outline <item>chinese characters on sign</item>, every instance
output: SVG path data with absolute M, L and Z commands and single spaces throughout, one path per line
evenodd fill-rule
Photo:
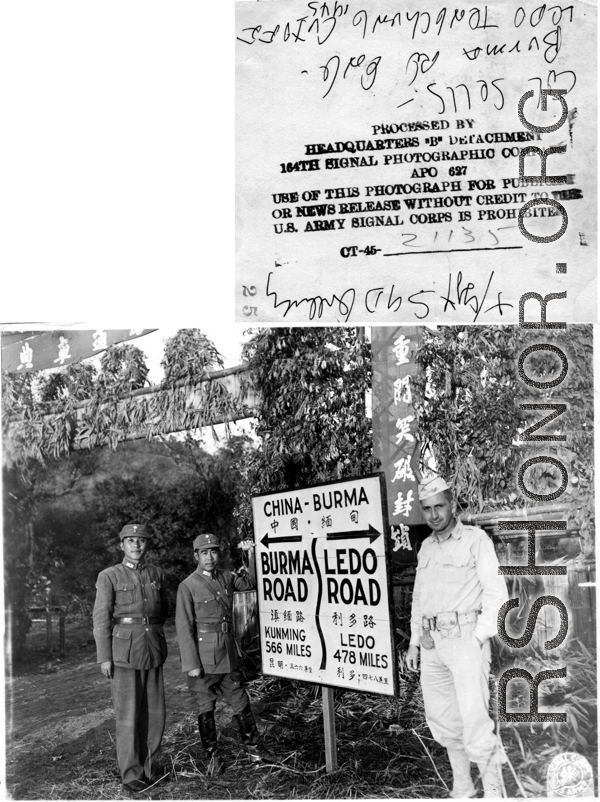
M 63 365 L 67 359 L 71 359 L 70 350 L 70 345 L 68 339 L 62 336 L 59 339 L 58 352 L 58 356 L 53 362 Z
M 373 426 L 375 455 L 380 461 L 386 476 L 389 519 L 391 530 L 393 560 L 401 562 L 414 562 L 416 558 L 414 545 L 411 541 L 409 526 L 423 523 L 417 499 L 419 448 L 417 437 L 417 423 L 412 405 L 413 397 L 412 385 L 417 367 L 414 361 L 414 355 L 420 339 L 420 329 L 416 327 L 372 327 L 373 366 Z
M 263 667 L 264 673 L 362 691 L 395 695 L 395 665 L 387 565 L 386 516 L 382 501 L 383 477 L 379 475 L 253 497 L 253 509 L 257 566 L 257 586 Z
M 99 330 L 93 331 L 72 329 L 74 330 L 21 332 L 14 334 L 2 333 L 1 364 L 4 371 L 32 371 L 67 366 L 79 360 L 95 355 L 113 345 L 139 337 L 154 331 L 154 329 Z

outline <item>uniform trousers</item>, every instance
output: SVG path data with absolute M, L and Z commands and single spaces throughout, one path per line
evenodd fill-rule
M 143 779 L 145 773 L 147 777 L 151 777 L 152 771 L 161 742 L 165 724 L 165 704 L 162 666 L 142 670 L 127 668 L 115 665 L 112 683 L 112 693 L 116 719 L 116 747 L 118 763 L 123 783 L 127 783 L 137 779 Z
M 438 631 L 431 632 L 436 648 L 430 649 L 421 648 L 421 679 L 427 723 L 435 740 L 448 749 L 465 749 L 471 761 L 486 762 L 494 755 L 497 745 L 493 722 L 489 714 L 490 641 L 486 641 L 482 646 L 473 633 L 473 624 L 461 625 L 461 636 L 457 638 L 442 637 Z
M 232 707 L 234 714 L 239 715 L 250 703 L 249 698 L 243 684 L 243 675 L 239 669 L 225 674 L 206 674 L 202 677 L 187 677 L 188 688 L 196 697 L 199 714 L 214 710 L 217 699 L 217 691 L 221 692 L 225 701 Z

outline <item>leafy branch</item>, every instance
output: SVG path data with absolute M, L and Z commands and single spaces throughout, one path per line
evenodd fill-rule
M 452 482 L 461 506 L 473 512 L 479 512 L 535 505 L 517 486 L 518 470 L 525 460 L 541 455 L 548 455 L 562 462 L 570 478 L 560 501 L 568 504 L 570 521 L 581 533 L 586 554 L 590 554 L 593 523 L 593 421 L 592 326 L 571 325 L 566 329 L 540 332 L 512 327 L 440 327 L 436 332 L 426 331 L 415 358 L 422 370 L 413 382 L 415 406 L 422 443 L 422 459 L 425 464 L 433 456 L 438 469 Z M 526 347 L 537 343 L 550 343 L 565 352 L 569 366 L 567 374 L 556 387 L 534 388 L 519 376 L 517 359 Z M 564 435 L 565 441 L 542 442 L 523 439 L 524 432 L 540 417 L 540 413 L 522 410 L 522 403 L 565 403 L 568 410 L 539 433 Z M 561 375 L 562 362 L 553 351 L 539 350 L 531 353 L 524 362 L 525 375 L 531 380 L 549 384 Z M 546 461 L 527 469 L 524 485 L 533 493 L 543 496 L 558 491 L 563 480 L 557 467 Z
M 163 365 L 165 377 L 160 387 L 147 387 L 148 369 L 142 352 L 136 346 L 125 344 L 112 346 L 103 354 L 99 372 L 89 363 L 79 362 L 51 374 L 36 372 L 23 375 L 5 372 L 2 380 L 3 431 L 7 464 L 28 472 L 32 462 L 68 454 L 73 449 L 107 445 L 114 450 L 120 441 L 134 437 L 146 437 L 209 426 L 230 418 L 240 411 L 241 405 L 211 372 L 223 365 L 222 357 L 210 340 L 197 329 L 183 329 L 165 343 Z

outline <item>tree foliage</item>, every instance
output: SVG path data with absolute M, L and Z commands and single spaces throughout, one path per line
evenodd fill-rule
M 216 366 L 223 368 L 223 358 L 211 341 L 199 329 L 181 329 L 176 336 L 165 343 L 164 355 L 161 364 L 164 370 L 165 383 L 172 383 L 184 381 L 192 384 L 202 378 L 207 378 L 209 370 L 214 370 Z
M 182 329 L 165 344 L 163 383 L 154 392 L 138 396 L 149 380 L 144 354 L 133 344 L 114 345 L 103 353 L 98 371 L 90 362 L 78 362 L 52 372 L 2 373 L 2 414 L 4 469 L 5 601 L 12 611 L 15 648 L 23 644 L 29 624 L 27 607 L 48 581 L 54 594 L 64 602 L 85 600 L 93 588 L 92 577 L 115 549 L 101 523 L 90 514 L 61 505 L 60 496 L 75 492 L 72 486 L 56 492 L 53 499 L 46 498 L 47 477 L 64 473 L 60 467 L 73 449 L 85 445 L 87 449 L 73 452 L 70 462 L 75 480 L 81 463 L 92 460 L 98 446 L 116 447 L 119 442 L 137 436 L 149 438 L 170 432 L 198 429 L 227 417 L 238 411 L 238 404 L 223 384 L 214 380 L 206 381 L 212 369 L 222 367 L 222 358 L 213 344 L 197 329 Z M 159 552 L 169 562 L 171 555 L 181 554 L 172 567 L 183 567 L 184 546 L 168 549 L 173 537 L 189 541 L 210 520 L 227 538 L 232 531 L 230 521 L 237 475 L 234 463 L 223 456 L 213 465 L 209 456 L 199 458 L 196 454 L 184 479 L 167 493 L 160 482 L 122 478 L 107 482 L 104 495 L 96 498 L 95 508 L 104 510 L 111 522 L 136 511 L 134 497 L 147 504 L 167 534 Z M 84 542 L 86 559 L 79 563 L 74 555 L 80 554 Z M 216 499 L 223 513 L 216 515 Z M 135 493 L 129 492 L 133 481 Z
M 8 620 L 7 635 L 10 640 L 7 647 L 16 655 L 24 647 L 26 636 L 32 622 L 27 610 L 31 590 L 30 561 L 30 511 L 26 499 L 15 491 L 16 474 L 3 470 L 3 536 L 4 551 L 3 555 L 4 575 L 4 606 L 11 618 Z
M 47 465 L 37 462 L 32 465 L 25 479 L 20 471 L 4 467 L 2 476 L 3 492 L 4 591 L 4 603 L 12 617 L 10 631 L 13 653 L 17 653 L 23 647 L 31 622 L 27 609 L 35 600 L 37 604 L 46 603 L 46 594 L 52 583 L 50 577 L 56 574 L 62 557 L 48 549 L 50 524 L 46 514 L 52 503 L 68 505 L 70 496 L 78 482 L 85 476 L 94 472 L 97 454 L 80 455 L 53 483 L 48 483 L 48 477 L 57 470 L 56 460 Z M 68 514 L 65 506 L 65 513 L 56 530 L 60 537 L 68 540 L 73 514 Z
M 570 479 L 559 501 L 569 505 L 570 520 L 589 542 L 593 521 L 593 418 L 592 331 L 590 326 L 569 325 L 567 329 L 557 329 L 541 332 L 512 327 L 441 327 L 435 332 L 426 331 L 416 356 L 421 372 L 413 382 L 415 403 L 425 462 L 433 454 L 439 471 L 452 482 L 461 505 L 473 512 L 536 505 L 517 486 L 518 469 L 527 459 L 546 454 L 563 463 Z M 565 403 L 567 411 L 536 434 L 565 435 L 566 441 L 537 442 L 524 439 L 524 431 L 550 412 L 522 410 L 521 404 Z M 524 482 L 529 491 L 543 497 L 558 491 L 562 483 L 561 473 L 552 463 L 544 462 L 527 469 Z M 529 382 L 519 376 L 517 360 L 526 347 L 541 343 L 556 346 L 566 354 L 569 366 L 566 377 L 555 387 L 535 388 L 530 381 L 550 383 L 561 375 L 562 363 L 556 354 L 545 349 L 532 352 L 525 360 L 524 369 Z
M 150 476 L 141 474 L 126 479 L 115 476 L 99 484 L 97 490 L 97 531 L 113 561 L 121 558 L 117 535 L 124 524 L 134 520 L 147 523 L 153 534 L 152 549 L 155 558 L 171 578 L 173 588 L 194 569 L 192 543 L 196 536 L 209 532 L 215 533 L 221 540 L 225 548 L 222 557 L 238 565 L 241 559 L 233 514 L 241 480 L 240 467 L 249 444 L 249 437 L 243 436 L 233 436 L 214 454 L 207 453 L 189 437 L 183 443 L 173 440 L 167 442 L 171 457 L 179 469 L 167 485 Z
M 435 332 L 424 330 L 422 343 L 415 358 L 422 371 L 413 379 L 413 396 L 422 446 L 422 461 L 426 463 L 432 454 L 440 472 L 452 481 L 458 499 L 471 509 L 481 511 L 491 502 L 500 501 L 511 505 L 516 499 L 516 474 L 518 454 L 513 445 L 520 421 L 517 399 L 517 378 L 514 363 L 519 334 L 515 327 L 441 327 Z
M 37 465 L 28 485 L 23 484 L 15 470 L 4 472 L 5 600 L 14 614 L 13 629 L 16 648 L 22 646 L 29 626 L 28 607 L 47 603 L 65 606 L 70 613 L 90 612 L 99 571 L 122 560 L 118 536 L 123 524 L 135 521 L 147 523 L 154 534 L 149 559 L 161 565 L 167 573 L 172 600 L 177 586 L 194 568 L 192 544 L 196 535 L 211 531 L 219 535 L 226 547 L 225 557 L 235 565 L 241 562 L 233 513 L 241 479 L 239 468 L 249 444 L 248 436 L 234 436 L 214 454 L 208 454 L 192 436 L 180 441 L 129 444 L 115 453 L 100 449 Z M 150 471 L 144 458 L 152 462 Z
M 133 344 L 119 344 L 104 351 L 101 358 L 101 381 L 109 391 L 125 392 L 141 388 L 147 383 L 148 370 L 143 352 Z
M 79 362 L 51 374 L 39 371 L 22 374 L 3 372 L 2 377 L 3 430 L 5 460 L 25 473 L 31 469 L 31 462 L 60 457 L 75 448 L 107 445 L 114 449 L 120 441 L 136 434 L 150 438 L 161 434 L 210 426 L 238 410 L 238 404 L 221 382 L 215 380 L 207 381 L 211 369 L 222 367 L 222 358 L 210 340 L 197 329 L 183 329 L 165 343 L 165 353 L 162 363 L 166 375 L 158 391 L 142 396 L 130 394 L 147 385 L 148 370 L 142 351 L 132 344 L 118 344 L 107 349 L 102 356 L 99 372 L 91 364 Z
M 371 374 L 370 347 L 354 328 L 278 328 L 257 330 L 244 349 L 243 357 L 249 368 L 249 378 L 259 398 L 255 431 L 261 446 L 247 453 L 244 468 L 245 492 L 238 509 L 241 533 L 247 533 L 251 526 L 250 496 L 257 493 L 291 488 L 370 473 L 375 469 L 372 446 L 371 423 L 365 412 L 365 395 L 370 388 Z
M 545 389 L 532 387 L 520 378 L 519 402 L 536 403 L 562 403 L 568 406 L 564 414 L 535 434 L 559 433 L 567 437 L 564 442 L 520 442 L 521 458 L 526 459 L 543 455 L 550 455 L 562 463 L 569 475 L 566 490 L 559 500 L 569 505 L 569 523 L 580 530 L 586 553 L 591 554 L 594 523 L 594 432 L 593 407 L 593 337 L 591 325 L 569 325 L 566 330 L 552 329 L 542 335 L 537 332 L 522 336 L 522 347 L 537 343 L 554 345 L 564 353 L 568 364 L 566 376 L 557 386 Z M 546 350 L 539 350 L 529 355 L 524 365 L 526 375 L 540 382 L 558 381 L 563 366 L 558 356 Z M 556 493 L 563 483 L 560 472 L 550 464 L 545 462 L 529 469 L 525 475 L 525 486 L 540 494 Z M 524 415 L 529 425 L 541 417 L 527 410 Z M 527 428 L 522 424 L 521 431 Z

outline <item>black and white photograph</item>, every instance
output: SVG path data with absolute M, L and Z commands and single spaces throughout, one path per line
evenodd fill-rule
M 597 191 L 597 3 L 440 0 L 177 0 L 10 0 L 0 8 L 1 191 L 0 282 L 0 418 L 3 656 L 0 797 L 14 800 L 505 799 L 590 798 L 598 795 L 598 694 L 595 529 L 598 376 Z
M 3 514 L 5 564 L 7 789 L 12 799 L 427 798 L 593 796 L 597 761 L 594 506 L 593 327 L 573 325 L 543 331 L 512 326 L 266 328 L 217 330 L 215 340 L 199 329 L 15 330 L 2 334 Z

